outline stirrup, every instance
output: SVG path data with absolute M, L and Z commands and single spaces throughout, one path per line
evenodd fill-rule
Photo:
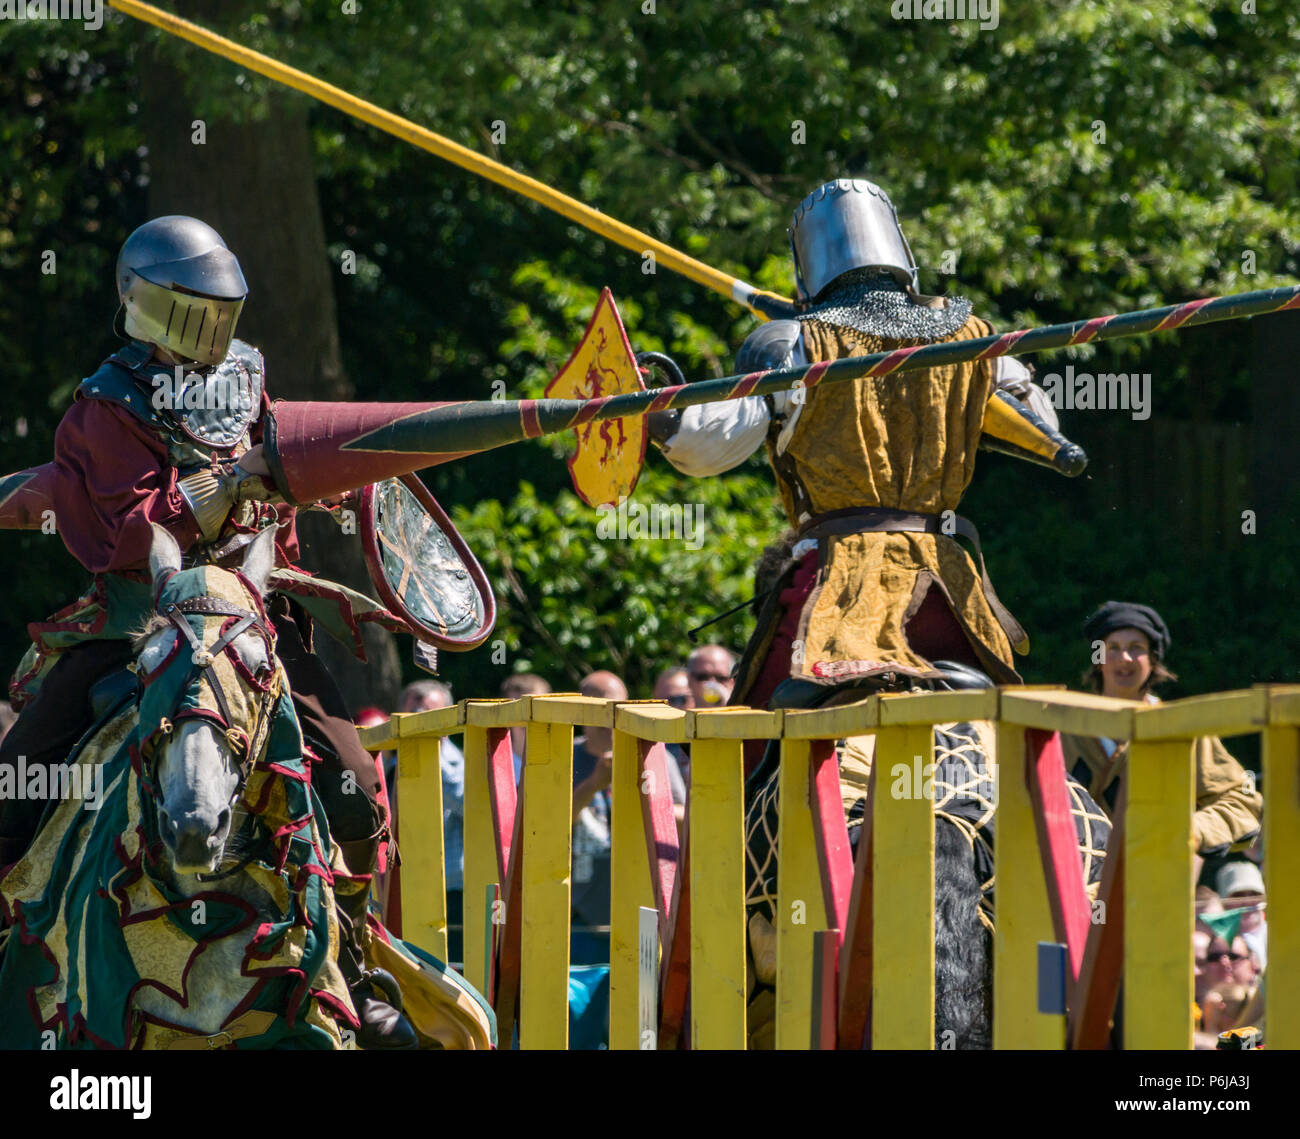
M 356 984 L 351 986 L 352 992 L 369 986 L 381 993 L 390 1005 L 400 1013 L 403 1013 L 403 1000 L 400 985 L 394 976 L 387 969 L 375 968 L 363 971 Z

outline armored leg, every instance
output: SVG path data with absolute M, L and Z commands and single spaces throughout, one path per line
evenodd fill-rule
M 384 969 L 366 969 L 364 950 L 367 935 L 366 914 L 372 875 L 367 874 L 346 878 L 335 875 L 335 898 L 341 938 L 340 967 L 351 993 L 361 1025 L 358 1042 L 362 1049 L 418 1049 L 418 1038 L 410 1022 L 402 1013 L 402 998 L 396 979 Z M 366 839 L 338 843 L 347 866 L 374 866 L 380 841 L 383 836 L 382 831 Z

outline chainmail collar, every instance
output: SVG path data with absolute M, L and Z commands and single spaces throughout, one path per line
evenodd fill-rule
M 947 298 L 946 307 L 934 308 L 914 302 L 904 287 L 888 272 L 865 268 L 845 274 L 821 300 L 794 318 L 801 322 L 813 320 L 883 339 L 928 342 L 939 341 L 953 334 L 967 322 L 972 310 L 972 302 L 965 297 Z

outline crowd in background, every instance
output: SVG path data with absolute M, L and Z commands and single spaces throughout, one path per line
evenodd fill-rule
M 571 958 L 575 965 L 606 963 L 609 954 L 611 817 L 612 730 L 591 727 L 573 741 L 572 929 Z M 455 742 L 444 738 L 441 749 L 449 959 L 458 965 L 463 957 L 464 755 Z M 682 709 L 722 707 L 729 699 L 736 656 L 722 645 L 705 645 L 694 650 L 685 660 L 662 669 L 648 697 Z M 397 712 L 414 713 L 448 706 L 454 701 L 449 685 L 431 678 L 408 685 L 399 696 Z M 689 773 L 689 748 L 675 744 L 667 746 L 666 768 L 676 821 L 683 824 Z M 581 695 L 610 700 L 627 700 L 631 696 L 623 680 L 612 672 L 600 669 L 585 676 L 577 687 Z M 515 673 L 505 679 L 499 694 L 508 699 L 552 693 L 552 685 L 534 673 Z M 394 820 L 401 816 L 395 752 L 383 755 L 384 773 Z M 516 782 L 521 778 L 527 728 L 518 725 L 510 730 Z M 375 894 L 380 906 L 388 906 L 393 897 L 391 872 L 380 877 Z M 388 717 L 372 706 L 357 713 L 358 725 L 381 723 Z
M 1197 796 L 1194 832 L 1198 856 L 1197 914 L 1194 939 L 1196 1046 L 1213 1048 L 1221 1032 L 1262 1023 L 1262 984 L 1267 955 L 1264 885 L 1259 867 L 1262 801 L 1253 780 L 1217 738 L 1196 740 Z M 574 739 L 572 819 L 572 964 L 599 966 L 609 960 L 612 730 L 591 727 Z M 1104 643 L 1106 651 L 1084 676 L 1084 686 L 1104 696 L 1155 703 L 1154 686 L 1176 678 L 1166 665 L 1170 634 L 1157 613 L 1145 606 L 1110 601 L 1092 616 L 1084 632 L 1093 647 Z M 684 710 L 725 706 L 734 686 L 735 653 L 720 644 L 697 647 L 684 661 L 662 668 L 648 696 Z M 462 957 L 464 756 L 454 742 L 446 738 L 441 745 L 450 960 L 458 964 Z M 1115 810 L 1120 771 L 1127 755 L 1127 742 L 1065 735 L 1062 740 L 1067 770 L 1111 813 Z M 408 686 L 400 696 L 398 712 L 414 712 L 449 706 L 454 699 L 448 684 L 425 679 Z M 666 762 L 675 816 L 681 827 L 690 779 L 689 745 L 668 744 Z M 622 677 L 601 669 L 584 676 L 577 688 L 582 695 L 608 700 L 627 700 L 630 695 Z M 505 680 L 499 694 L 508 699 L 551 693 L 551 683 L 534 673 L 514 673 Z M 516 782 L 522 774 L 527 729 L 521 726 L 510 729 Z M 394 812 L 398 805 L 395 755 L 383 757 Z M 358 722 L 373 722 L 387 718 L 378 709 L 366 709 Z M 388 899 L 389 881 L 380 881 L 380 904 Z

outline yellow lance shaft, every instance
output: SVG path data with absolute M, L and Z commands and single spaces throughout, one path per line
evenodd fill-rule
M 139 0 L 107 0 L 113 8 L 309 96 L 527 198 L 636 253 L 652 253 L 658 263 L 741 304 L 765 319 L 793 316 L 795 310 L 791 300 L 759 289 L 693 258 L 656 239 L 538 181 L 421 126 L 306 73 Z

